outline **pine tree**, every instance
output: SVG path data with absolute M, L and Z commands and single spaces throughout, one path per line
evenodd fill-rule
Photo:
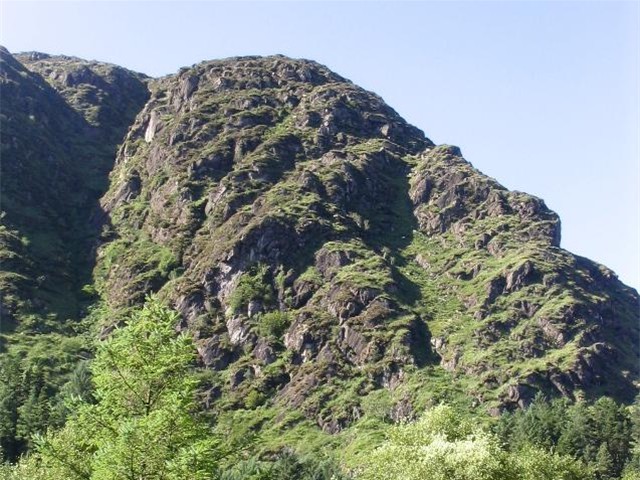
M 606 473 L 614 478 L 619 476 L 631 454 L 631 424 L 629 416 L 625 408 L 609 398 L 604 397 L 597 400 L 591 408 L 591 415 L 593 426 L 593 436 L 598 447 L 598 453 L 595 460 L 598 467 L 600 469 L 601 452 L 603 448 L 602 445 L 606 445 L 606 449 L 611 459 L 610 470 Z
M 516 413 L 513 420 L 512 435 L 511 439 L 513 444 L 513 449 L 522 448 L 529 445 L 537 446 L 546 449 L 550 449 L 554 447 L 561 435 L 562 427 L 565 422 L 566 405 L 563 400 L 555 400 L 551 402 L 547 401 L 542 395 L 538 395 L 530 406 L 526 410 Z
M 597 475 L 599 480 L 609 480 L 617 477 L 612 473 L 614 469 L 614 464 L 613 459 L 605 443 L 600 445 L 595 460 L 595 464 Z
M 30 449 L 32 446 L 32 439 L 35 434 L 42 433 L 48 423 L 50 411 L 49 404 L 50 393 L 47 388 L 47 384 L 43 372 L 38 367 L 34 367 L 27 371 L 24 377 L 27 394 L 25 401 L 18 409 L 18 417 L 16 429 L 16 436 L 24 441 Z
M 594 458 L 598 447 L 594 447 L 593 430 L 593 425 L 588 407 L 584 402 L 579 402 L 568 408 L 566 414 L 566 422 L 558 440 L 557 451 L 561 454 L 567 454 L 575 457 L 579 457 L 588 462 Z
M 629 416 L 631 424 L 630 430 L 631 432 L 631 449 L 630 456 L 625 467 L 625 476 L 622 478 L 636 478 L 640 479 L 640 395 L 636 397 L 634 404 L 629 407 Z
M 18 456 L 23 447 L 22 443 L 17 437 L 18 408 L 21 402 L 22 390 L 19 364 L 13 357 L 7 356 L 0 365 L 0 462 L 6 460 L 14 461 Z
M 151 299 L 142 310 L 132 317 L 123 328 L 116 329 L 109 340 L 100 345 L 92 366 L 96 403 L 83 403 L 61 431 L 40 438 L 36 457 L 26 462 L 38 462 L 40 470 L 46 472 L 50 479 L 78 480 L 82 479 L 103 480 L 133 479 L 150 480 L 213 479 L 219 445 L 208 427 L 194 417 L 197 381 L 192 371 L 195 349 L 190 338 L 185 335 L 176 335 L 177 314 L 162 306 L 158 301 Z

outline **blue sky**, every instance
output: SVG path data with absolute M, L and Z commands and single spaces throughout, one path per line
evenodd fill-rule
M 198 2 L 28 2 L 2 2 L 0 42 L 12 52 L 38 50 L 112 62 L 156 77 L 203 60 L 247 54 L 280 54 L 315 59 L 358 84 L 377 93 L 410 122 L 422 129 L 435 142 L 459 145 L 470 163 L 510 188 L 540 196 L 563 218 L 563 247 L 611 267 L 627 284 L 640 288 L 640 74 L 640 8 L 637 2 Z

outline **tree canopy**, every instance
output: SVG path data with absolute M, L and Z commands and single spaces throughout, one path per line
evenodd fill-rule
M 138 480 L 209 479 L 214 477 L 220 444 L 205 423 L 196 418 L 195 394 L 198 382 L 193 370 L 195 348 L 190 338 L 184 334 L 176 334 L 177 315 L 154 299 L 149 299 L 144 308 L 130 317 L 122 327 L 115 329 L 108 339 L 100 344 L 92 364 L 95 404 L 79 399 L 74 413 L 62 430 L 37 437 L 37 451 L 21 465 L 23 473 L 33 470 L 41 472 L 42 479 L 71 480 Z

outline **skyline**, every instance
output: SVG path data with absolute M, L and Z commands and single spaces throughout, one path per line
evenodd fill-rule
M 359 85 L 382 96 L 388 104 L 436 143 L 456 144 L 474 166 L 510 189 L 525 191 L 544 199 L 548 206 L 559 214 L 563 223 L 562 247 L 612 268 L 625 283 L 640 288 L 640 179 L 638 130 L 640 126 L 640 96 L 638 90 L 640 6 L 635 2 L 601 3 L 416 3 L 355 2 L 321 3 L 130 2 L 126 3 L 48 2 L 2 2 L 1 43 L 12 52 L 34 50 L 106 61 L 155 76 L 173 73 L 181 67 L 209 59 L 248 54 L 282 54 L 316 60 Z

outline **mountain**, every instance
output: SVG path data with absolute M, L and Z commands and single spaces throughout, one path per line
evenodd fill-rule
M 100 328 L 102 338 L 150 293 L 155 293 L 181 313 L 180 329 L 193 335 L 209 385 L 202 400 L 222 425 L 236 424 L 236 431 L 272 431 L 275 444 L 315 428 L 333 435 L 357 424 L 373 403 L 384 402 L 393 421 L 411 418 L 426 406 L 444 400 L 498 412 L 528 405 L 538 392 L 575 399 L 607 395 L 629 403 L 637 393 L 640 323 L 638 294 L 605 267 L 560 248 L 560 219 L 537 197 L 508 190 L 471 166 L 456 146 L 436 145 L 376 96 L 314 62 L 283 57 L 242 57 L 205 62 L 155 80 L 112 65 L 38 53 L 12 55 L 2 50 L 2 331 L 6 349 L 21 341 L 15 332 L 33 335 L 43 317 L 63 327 Z M 85 316 L 91 303 L 100 314 Z
M 92 262 L 88 216 L 107 187 L 107 176 L 112 167 L 116 146 L 148 96 L 143 77 L 114 66 L 64 57 L 55 57 L 34 53 L 19 56 L 20 62 L 3 49 L 0 53 L 2 73 L 2 195 L 2 294 L 3 329 L 19 327 L 14 317 L 34 314 L 73 318 L 79 316 L 78 295 L 81 284 L 90 282 Z
M 64 408 L 59 394 L 81 359 L 90 356 L 92 339 L 86 324 L 93 323 L 87 313 L 95 298 L 92 282 L 97 233 L 90 219 L 107 187 L 117 147 L 129 126 L 148 98 L 147 77 L 115 66 L 65 57 L 55 57 L 37 53 L 12 56 L 5 48 L 0 48 L 0 370 L 0 451 L 13 459 L 30 443 L 31 434 L 62 422 Z

